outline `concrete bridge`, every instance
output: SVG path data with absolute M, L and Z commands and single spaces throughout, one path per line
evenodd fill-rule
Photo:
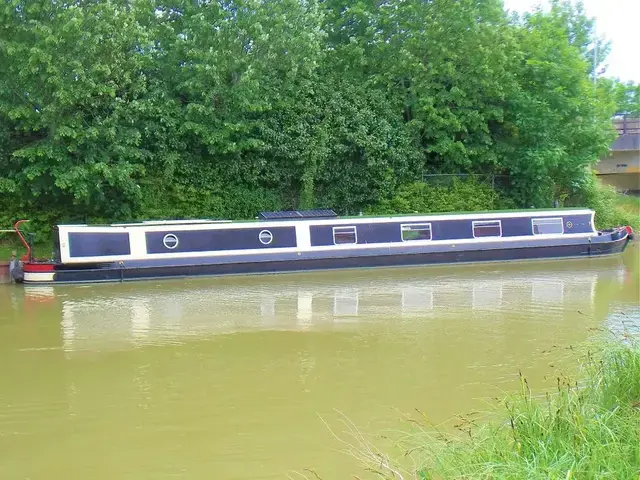
M 619 135 L 611 147 L 609 155 L 601 159 L 596 165 L 596 171 L 599 178 L 605 183 L 614 186 L 617 190 L 631 194 L 640 195 L 640 118 L 632 118 L 624 116 L 614 118 L 614 125 Z

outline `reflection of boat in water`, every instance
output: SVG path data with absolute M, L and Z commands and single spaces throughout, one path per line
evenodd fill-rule
M 27 294 L 37 297 L 54 297 L 61 303 L 63 339 L 66 348 L 72 350 L 126 343 L 164 343 L 219 334 L 272 330 L 348 329 L 352 323 L 390 324 L 426 318 L 449 319 L 462 316 L 485 318 L 529 312 L 536 316 L 580 310 L 584 314 L 594 313 L 598 282 L 616 282 L 626 274 L 618 261 L 574 271 L 554 268 L 549 263 L 545 268 L 477 270 L 453 276 L 444 271 L 417 269 L 395 271 L 385 278 L 372 271 L 347 275 L 292 275 L 271 283 L 248 279 L 196 279 L 185 283 L 163 282 L 157 284 L 113 285 L 109 288 L 35 286 L 26 288 Z

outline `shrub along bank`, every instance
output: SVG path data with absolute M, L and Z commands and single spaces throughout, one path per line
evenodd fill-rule
M 631 225 L 635 231 L 640 231 L 640 198 L 617 193 L 613 187 L 603 184 L 594 176 L 586 179 L 582 188 L 565 201 L 565 205 L 570 206 L 585 206 L 591 208 L 596 211 L 596 228 L 603 229 L 623 225 Z

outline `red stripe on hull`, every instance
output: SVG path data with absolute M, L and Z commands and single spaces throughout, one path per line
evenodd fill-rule
M 53 272 L 55 269 L 55 264 L 35 264 L 25 263 L 22 270 L 26 273 L 49 272 Z

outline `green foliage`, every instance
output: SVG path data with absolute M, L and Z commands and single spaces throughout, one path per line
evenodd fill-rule
M 142 134 L 132 117 L 136 101 L 146 92 L 146 81 L 141 72 L 143 58 L 135 52 L 144 42 L 143 32 L 135 23 L 132 12 L 112 2 L 84 2 L 81 7 L 48 2 L 25 2 L 4 2 L 0 10 L 0 22 L 3 26 L 0 48 L 0 95 L 1 115 L 10 121 L 13 127 L 10 156 L 5 159 L 3 176 L 11 182 L 10 193 L 29 200 L 29 205 L 46 209 L 53 205 L 64 205 L 67 209 L 87 213 L 103 212 L 111 217 L 129 213 L 139 196 L 135 178 L 144 173 L 141 162 L 146 152 L 141 148 Z
M 5 240 L 0 239 L 0 263 L 4 262 L 9 261 L 13 252 L 18 250 L 14 246 L 12 242 Z M 22 252 L 19 253 L 22 254 Z
M 52 244 L 52 234 L 55 223 L 61 219 L 72 221 L 84 221 L 84 217 L 70 217 L 59 210 L 59 207 L 53 206 L 36 210 L 30 209 L 16 199 L 15 197 L 7 196 L 6 201 L 1 202 L 2 208 L 0 211 L 0 229 L 13 229 L 14 225 L 18 220 L 25 219 L 30 220 L 20 228 L 25 232 L 31 232 L 36 234 L 36 241 L 40 243 Z M 12 247 L 21 246 L 21 244 L 14 233 L 7 233 L 0 240 L 8 241 Z M 1 195 L 0 200 L 4 200 Z
M 608 149 L 615 137 L 611 122 L 613 104 L 608 97 L 600 98 L 588 76 L 590 70 L 587 43 L 591 35 L 590 24 L 579 11 L 572 8 L 566 3 L 554 2 L 550 13 L 537 12 L 525 15 L 518 23 L 517 35 L 520 49 L 516 70 L 519 86 L 508 99 L 507 113 L 504 124 L 513 132 L 502 139 L 509 154 L 505 160 L 505 166 L 514 177 L 517 189 L 515 196 L 525 202 L 523 206 L 550 207 L 563 189 L 570 189 L 587 175 L 588 170 Z
M 616 105 L 616 113 L 620 115 L 627 115 L 633 117 L 640 117 L 640 85 L 630 81 L 626 82 L 622 82 L 616 79 L 604 79 L 600 81 L 599 88 L 606 92 L 607 95 L 613 97 Z
M 489 185 L 473 181 L 465 181 L 454 179 L 450 185 L 432 185 L 420 182 L 413 183 L 400 187 L 391 198 L 383 200 L 376 206 L 368 210 L 366 214 L 421 213 L 429 213 L 459 211 L 482 211 L 514 208 L 515 206 L 509 199 L 501 196 Z
M 612 187 L 601 183 L 594 174 L 587 178 L 582 188 L 574 195 L 569 198 L 565 204 L 567 206 L 586 206 L 596 211 L 595 222 L 597 228 L 603 229 L 626 225 L 632 226 L 636 231 L 640 230 L 640 200 L 636 198 L 624 196 L 619 193 Z
M 501 1 L 398 1 L 380 2 L 236 0 L 208 2 L 185 0 L 81 0 L 76 3 L 11 0 L 0 5 L 0 213 L 4 222 L 27 216 L 38 231 L 58 221 L 206 216 L 251 217 L 260 209 L 327 206 L 342 214 L 387 207 L 395 194 L 402 196 L 423 173 L 512 175 L 514 187 L 509 193 L 513 205 L 544 207 L 582 187 L 591 167 L 613 139 L 610 117 L 622 103 L 638 100 L 634 89 L 604 82 L 595 90 L 592 83 L 593 24 L 580 7 L 554 0 L 551 12 L 539 11 L 521 18 L 505 14 Z M 599 64 L 606 58 L 607 45 L 599 45 Z M 463 206 L 453 196 L 447 211 Z
M 273 191 L 262 188 L 249 191 L 240 187 L 233 188 L 229 187 L 223 190 L 206 190 L 180 184 L 176 184 L 172 187 L 161 190 L 151 187 L 144 190 L 147 195 L 142 199 L 143 211 L 152 218 L 180 219 L 198 218 L 227 219 L 245 219 L 254 217 L 258 211 L 270 211 L 282 209 L 283 205 L 281 200 Z M 158 203 L 159 198 L 164 200 Z

